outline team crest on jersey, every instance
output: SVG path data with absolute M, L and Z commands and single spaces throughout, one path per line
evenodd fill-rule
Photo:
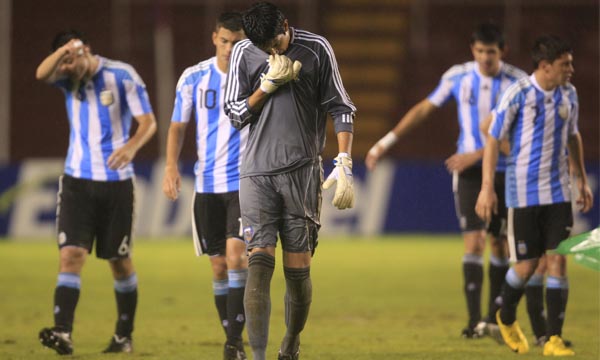
M 517 247 L 517 251 L 519 255 L 526 255 L 527 253 L 527 246 L 523 240 L 519 241 L 518 242 Z
M 244 228 L 243 233 L 245 242 L 248 243 L 252 240 L 254 233 L 253 227 L 252 226 L 248 226 Z
M 559 107 L 558 112 L 559 115 L 562 120 L 567 120 L 568 115 L 569 111 L 568 110 L 568 106 L 563 104 Z
M 112 90 L 102 90 L 100 93 L 100 100 L 101 104 L 105 106 L 109 106 L 113 104 L 114 102 L 114 97 L 112 92 L 110 91 Z

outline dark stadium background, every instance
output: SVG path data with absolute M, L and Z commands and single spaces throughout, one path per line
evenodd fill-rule
M 335 49 L 346 88 L 358 108 L 353 158 L 360 161 L 372 143 L 388 131 L 405 111 L 432 91 L 443 72 L 453 64 L 470 60 L 469 38 L 472 28 L 482 20 L 493 20 L 505 29 L 508 48 L 505 60 L 530 72 L 529 49 L 534 38 L 541 34 L 551 32 L 568 38 L 573 43 L 576 72 L 573 81 L 578 90 L 581 105 L 580 128 L 584 140 L 586 161 L 599 162 L 599 71 L 598 2 L 594 0 L 312 0 L 291 1 L 273 1 L 283 9 L 291 24 L 325 35 Z M 173 89 L 163 89 L 168 99 L 158 99 L 159 83 L 156 74 L 155 29 L 170 29 L 172 36 L 173 62 L 172 75 L 176 81 L 184 68 L 214 54 L 210 36 L 216 16 L 223 10 L 244 10 L 251 1 L 203 0 L 49 0 L 12 0 L 10 64 L 10 161 L 19 161 L 33 157 L 63 157 L 67 149 L 68 130 L 62 94 L 34 80 L 35 67 L 49 52 L 49 43 L 56 32 L 67 27 L 80 29 L 87 34 L 96 53 L 131 63 L 145 80 L 161 129 L 167 128 L 172 104 Z M 395 147 L 392 154 L 398 158 L 438 160 L 443 159 L 454 151 L 457 130 L 454 105 L 447 106 L 425 125 Z M 139 160 L 153 160 L 160 156 L 161 148 L 157 137 L 139 153 Z M 194 160 L 194 136 L 188 136 L 182 159 Z M 326 155 L 333 155 L 335 142 L 330 140 Z
M 370 146 L 389 130 L 410 107 L 428 95 L 437 85 L 442 74 L 452 65 L 472 60 L 469 45 L 471 30 L 482 21 L 493 21 L 505 29 L 507 47 L 504 60 L 529 72 L 533 71 L 529 51 L 534 38 L 551 32 L 568 39 L 574 47 L 575 74 L 572 80 L 578 91 L 580 102 L 580 126 L 591 187 L 598 203 L 600 110 L 599 93 L 599 4 L 596 0 L 272 0 L 285 12 L 291 24 L 326 36 L 334 48 L 345 87 L 358 109 L 353 150 L 357 206 L 353 210 L 337 211 L 329 204 L 331 192 L 325 192 L 322 216 L 323 233 L 372 234 L 405 232 L 458 233 L 451 188 L 451 179 L 442 162 L 455 151 L 458 134 L 455 104 L 449 104 L 391 149 L 386 165 L 380 164 L 376 172 L 367 174 L 363 161 Z M 163 154 L 177 79 L 185 68 L 214 55 L 211 35 L 216 17 L 223 11 L 246 9 L 253 1 L 229 0 L 0 0 L 0 174 L 0 235 L 11 238 L 53 236 L 56 183 L 68 145 L 68 124 L 62 92 L 34 80 L 36 66 L 50 51 L 51 40 L 58 31 L 75 27 L 88 35 L 95 53 L 132 64 L 145 81 L 158 122 L 159 133 L 141 150 L 136 159 L 139 195 L 138 231 L 141 236 L 182 236 L 190 233 L 187 202 L 191 196 L 192 185 L 178 203 L 170 205 L 161 192 Z M 188 129 L 182 156 L 186 181 L 193 181 L 192 167 L 196 156 L 193 129 Z M 589 214 L 576 213 L 574 234 L 594 228 L 600 223 L 600 206 L 596 205 Z M 330 123 L 325 154 L 327 172 L 337 151 Z

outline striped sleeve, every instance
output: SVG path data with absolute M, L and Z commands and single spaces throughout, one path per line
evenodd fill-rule
M 499 140 L 504 139 L 507 135 L 511 126 L 515 119 L 518 111 L 524 101 L 523 86 L 521 80 L 509 86 L 501 96 L 498 107 L 492 111 L 493 117 L 492 122 L 489 128 L 489 134 Z
M 320 73 L 320 80 L 321 85 L 320 94 L 320 102 L 326 112 L 330 114 L 334 121 L 334 128 L 336 133 L 343 132 L 353 132 L 353 124 L 356 108 L 345 89 L 340 75 L 336 58 L 332 48 L 328 41 L 322 36 L 306 33 L 302 36 L 309 37 L 319 45 Z
M 181 76 L 177 84 L 173 112 L 171 119 L 172 122 L 182 122 L 186 123 L 189 122 L 192 113 L 193 105 L 193 85 L 187 83 L 187 79 L 189 75 L 189 67 Z
M 252 43 L 247 39 L 237 43 L 234 47 L 230 59 L 230 65 L 226 82 L 224 110 L 231 122 L 232 126 L 239 130 L 253 121 L 254 115 L 250 112 L 248 104 L 248 99 L 252 94 L 252 87 L 248 77 L 243 58 L 244 50 L 248 48 Z
M 152 113 L 152 109 L 146 89 L 145 85 L 141 78 L 133 68 L 133 67 L 127 65 L 123 81 L 127 102 L 133 116 L 138 116 L 150 113 Z
M 455 65 L 445 72 L 436 88 L 428 97 L 427 99 L 433 104 L 437 107 L 441 107 L 448 101 L 452 98 L 452 90 L 454 86 L 456 79 L 466 72 L 466 67 L 464 63 L 459 65 Z
M 570 89 L 569 98 L 571 106 L 569 117 L 569 126 L 568 131 L 569 135 L 573 135 L 579 133 L 578 127 L 579 113 L 579 105 L 577 92 L 575 87 L 569 84 L 569 91 Z

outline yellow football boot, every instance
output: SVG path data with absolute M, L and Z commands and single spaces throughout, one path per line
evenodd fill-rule
M 501 334 L 504 341 L 508 347 L 515 352 L 521 354 L 526 354 L 529 350 L 529 346 L 528 342 L 521 329 L 517 321 L 510 325 L 506 325 L 502 323 L 500 316 L 500 310 L 498 310 L 496 314 L 497 323 Z
M 545 343 L 543 351 L 543 356 L 572 356 L 576 353 L 571 349 L 565 346 L 563 341 L 560 336 L 555 335 L 550 337 L 550 339 Z

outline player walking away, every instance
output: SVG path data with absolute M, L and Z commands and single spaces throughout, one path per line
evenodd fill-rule
M 284 14 L 273 4 L 261 2 L 254 5 L 243 14 L 244 31 L 249 40 L 240 41 L 234 48 L 226 88 L 226 111 L 235 127 L 240 128 L 250 125 L 248 145 L 242 164 L 240 186 L 240 201 L 245 238 L 250 253 L 245 300 L 248 335 L 255 360 L 265 360 L 270 318 L 270 282 L 274 271 L 277 236 L 281 239 L 286 290 L 285 302 L 287 330 L 279 350 L 279 359 L 299 359 L 300 334 L 306 323 L 312 298 L 310 271 L 311 259 L 317 245 L 321 199 L 322 168 L 320 155 L 325 143 L 326 114 L 332 115 L 337 136 L 339 153 L 335 160 L 335 169 L 323 185 L 325 189 L 337 182 L 333 204 L 341 210 L 353 206 L 352 165 L 350 156 L 355 108 L 344 89 L 333 51 L 327 40 L 321 36 L 289 26 Z
M 568 295 L 568 283 L 566 273 L 566 256 L 545 251 L 554 249 L 569 235 L 573 221 L 571 206 L 569 165 L 572 173 L 576 178 L 579 191 L 578 203 L 582 212 L 586 212 L 593 206 L 593 196 L 588 184 L 583 161 L 582 140 L 577 126 L 579 105 L 575 88 L 569 81 L 574 72 L 571 47 L 563 40 L 555 36 L 543 36 L 535 41 L 532 53 L 535 70 L 531 76 L 521 79 L 506 90 L 493 114 L 493 118 L 484 152 L 482 184 L 476 207 L 477 214 L 488 221 L 496 209 L 498 202 L 494 188 L 494 171 L 498 157 L 499 141 L 508 138 L 510 143 L 510 154 L 507 168 L 506 189 L 506 204 L 509 209 L 508 222 L 508 241 L 511 259 L 516 260 L 516 264 L 507 272 L 502 293 L 502 306 L 496 315 L 500 330 L 507 345 L 514 351 L 520 353 L 528 352 L 529 346 L 516 319 L 516 310 L 526 284 L 534 272 L 540 258 L 545 254 L 548 271 L 546 298 L 547 310 L 548 340 L 543 347 L 543 354 L 549 356 L 575 355 L 573 350 L 566 347 L 561 337 Z
M 467 326 L 462 332 L 464 338 L 476 338 L 482 336 L 486 330 L 492 335 L 499 335 L 495 324 L 494 315 L 499 306 L 496 301 L 499 296 L 504 276 L 509 267 L 506 251 L 505 230 L 506 212 L 501 208 L 498 214 L 492 218 L 489 226 L 475 214 L 474 208 L 481 182 L 481 160 L 485 137 L 479 126 L 497 104 L 500 93 L 519 78 L 526 76 L 524 72 L 502 61 L 504 39 L 499 27 L 489 23 L 483 23 L 476 28 L 471 37 L 471 50 L 474 60 L 451 67 L 443 76 L 437 88 L 426 98 L 411 108 L 391 131 L 372 147 L 366 157 L 366 166 L 373 171 L 377 162 L 400 137 L 404 136 L 413 128 L 422 123 L 438 109 L 452 99 L 456 101 L 460 132 L 457 152 L 445 161 L 447 169 L 453 173 L 453 188 L 456 210 L 465 246 L 463 261 L 464 290 L 469 318 Z M 491 253 L 489 267 L 490 293 L 488 307 L 488 317 L 482 322 L 481 307 L 481 295 L 483 279 L 483 255 L 485 246 L 486 228 L 490 235 Z M 505 158 L 501 156 L 497 166 L 496 189 L 503 189 L 505 162 Z M 499 196 L 503 196 L 503 191 L 498 191 Z
M 247 130 L 239 131 L 232 127 L 228 118 L 223 111 L 224 89 L 231 51 L 234 44 L 245 38 L 240 13 L 222 13 L 218 19 L 212 37 L 216 52 L 215 56 L 186 69 L 181 76 L 177 86 L 175 103 L 167 143 L 167 158 L 162 190 L 169 199 L 176 200 L 181 186 L 181 179 L 177 164 L 182 146 L 186 128 L 193 112 L 195 113 L 198 162 L 195 166 L 195 192 L 192 215 L 194 242 L 197 255 L 208 254 L 213 272 L 213 288 L 216 308 L 227 338 L 224 347 L 224 359 L 246 359 L 242 341 L 242 333 L 245 322 L 243 299 L 247 274 L 246 246 L 242 238 L 239 199 L 239 167 L 247 139 Z
M 525 291 L 527 311 L 531 326 L 535 339 L 536 346 L 543 347 L 547 340 L 547 336 L 546 313 L 544 307 L 544 280 L 547 269 L 545 256 L 542 256 L 539 260 L 535 271 L 526 284 Z M 495 185 L 495 191 L 500 194 L 498 202 L 498 208 L 506 215 L 506 203 L 504 199 L 504 188 L 499 188 Z M 510 145 L 507 138 L 499 143 L 499 150 L 501 154 L 510 155 Z M 486 134 L 489 130 L 492 118 L 491 113 L 480 125 L 481 130 Z M 504 173 L 496 171 L 496 177 L 495 184 L 499 184 L 497 178 L 499 175 L 504 176 Z M 567 347 L 572 347 L 571 341 L 564 339 L 564 342 Z M 504 342 L 498 329 L 497 333 L 502 344 Z M 490 314 L 494 317 L 493 313 L 490 308 Z
M 138 151 L 156 131 L 156 123 L 143 81 L 131 65 L 92 54 L 87 38 L 77 31 L 66 31 L 57 35 L 52 44 L 53 52 L 41 62 L 36 71 L 36 78 L 59 88 L 64 92 L 70 125 L 70 139 L 64 174 L 60 179 L 57 206 L 58 245 L 60 253 L 59 274 L 54 296 L 54 327 L 42 329 L 39 334 L 40 343 L 62 355 L 72 354 L 73 346 L 71 337 L 75 310 L 80 292 L 80 274 L 88 254 L 95 244 L 96 257 L 108 260 L 113 275 L 118 314 L 115 333 L 105 352 L 131 352 L 135 313 L 137 301 L 137 278 L 131 257 L 134 192 L 132 161 Z M 133 136 L 129 135 L 133 116 L 138 126 Z

